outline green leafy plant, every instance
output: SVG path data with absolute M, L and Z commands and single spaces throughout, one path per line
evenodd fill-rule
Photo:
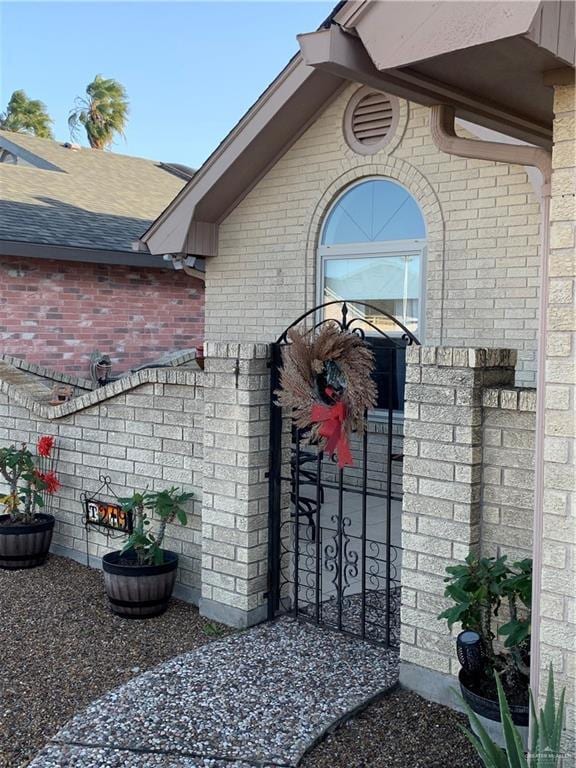
M 529 643 L 531 628 L 531 617 L 530 613 L 532 594 L 532 560 L 528 558 L 521 561 L 514 563 L 508 575 L 502 586 L 502 591 L 508 603 L 510 617 L 508 622 L 498 628 L 498 634 L 506 638 L 504 645 L 511 653 L 516 667 L 521 673 L 529 677 L 529 667 L 524 663 L 522 649 Z
M 506 557 L 495 558 L 478 558 L 471 552 L 463 564 L 447 567 L 445 596 L 453 599 L 454 605 L 440 614 L 439 619 L 446 619 L 450 629 L 459 621 L 463 628 L 478 632 L 483 639 L 488 657 L 493 659 L 495 655 L 493 643 L 496 636 L 492 626 L 492 617 L 497 616 L 502 600 L 502 585 L 507 577 Z
M 202 630 L 205 635 L 209 637 L 222 637 L 225 633 L 225 629 L 211 622 L 207 622 L 202 626 Z
M 0 474 L 8 485 L 8 492 L 0 500 L 11 523 L 31 524 L 34 520 L 37 509 L 44 507 L 46 494 L 54 494 L 60 488 L 60 483 L 53 469 L 42 466 L 42 460 L 50 458 L 54 444 L 54 439 L 50 436 L 43 436 L 37 441 L 37 456 L 33 455 L 26 443 L 22 443 L 18 446 L 14 445 L 0 449 Z
M 557 705 L 556 701 L 553 668 L 550 664 L 546 699 L 543 707 L 538 714 L 532 693 L 529 694 L 532 714 L 532 736 L 529 755 L 525 755 L 522 740 L 518 731 L 514 725 L 499 674 L 494 672 L 498 695 L 503 732 L 507 751 L 502 750 L 490 737 L 475 714 L 464 701 L 464 705 L 474 732 L 461 728 L 476 750 L 486 768 L 556 768 L 560 765 L 562 733 L 564 718 L 564 708 L 565 690 L 562 691 Z
M 459 621 L 463 628 L 475 631 L 480 635 L 486 661 L 486 673 L 491 679 L 494 669 L 504 674 L 510 687 L 521 684 L 526 685 L 529 674 L 528 660 L 530 637 L 530 615 L 532 580 L 532 559 L 527 559 L 508 565 L 506 555 L 496 558 L 477 557 L 474 553 L 470 553 L 464 563 L 447 568 L 445 596 L 451 598 L 454 604 L 440 614 L 439 619 L 445 619 L 450 629 Z M 497 629 L 495 624 L 503 603 L 508 604 L 509 620 Z M 495 640 L 499 634 L 504 639 L 504 652 L 495 649 Z
M 176 521 L 185 526 L 187 522 L 187 513 L 184 506 L 193 497 L 192 493 L 179 491 L 176 486 L 169 489 L 157 492 L 134 493 L 131 497 L 120 499 L 123 510 L 132 514 L 132 521 L 133 529 L 121 551 L 125 553 L 134 553 L 137 565 L 155 565 L 162 564 L 164 560 L 162 545 L 165 535 L 167 525 Z M 151 517 L 154 513 L 158 519 L 156 530 L 151 529 Z

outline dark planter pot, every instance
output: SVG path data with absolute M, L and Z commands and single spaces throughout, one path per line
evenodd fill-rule
M 470 681 L 465 671 L 461 669 L 459 673 L 459 679 L 462 696 L 475 714 L 485 718 L 499 723 L 501 722 L 499 706 L 498 700 L 490 699 L 475 693 L 470 687 Z M 527 727 L 529 722 L 529 706 L 510 705 L 510 710 L 513 722 L 517 726 Z
M 50 546 L 56 518 L 48 514 L 39 513 L 35 516 L 36 522 L 32 524 L 5 523 L 10 519 L 8 515 L 0 515 L 0 568 L 10 570 L 28 569 L 41 565 L 46 561 Z
M 124 555 L 117 551 L 104 555 L 102 560 L 103 566 L 105 587 L 112 611 L 117 615 L 127 618 L 146 618 L 163 614 L 168 606 L 175 582 L 178 563 L 178 554 L 164 549 L 164 563 L 160 565 L 135 565 L 135 558 L 128 554 Z

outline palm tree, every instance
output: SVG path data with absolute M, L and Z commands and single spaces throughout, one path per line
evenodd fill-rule
M 17 90 L 12 93 L 5 112 L 0 115 L 0 128 L 14 132 L 31 134 L 41 138 L 53 138 L 51 127 L 53 121 L 48 114 L 45 104 L 39 100 L 30 99 L 23 90 Z
M 95 79 L 86 88 L 87 98 L 78 97 L 75 102 L 75 107 L 71 112 L 68 121 L 72 136 L 76 136 L 80 125 L 85 128 L 90 146 L 96 149 L 104 149 L 113 142 L 114 137 L 117 133 L 123 136 L 128 114 L 128 102 L 126 92 L 123 86 L 117 80 L 104 78 L 100 75 L 96 75 Z

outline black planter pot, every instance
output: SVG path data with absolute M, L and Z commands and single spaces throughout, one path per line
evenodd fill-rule
M 50 546 L 56 518 L 49 514 L 37 513 L 33 524 L 11 523 L 6 524 L 10 519 L 9 515 L 0 515 L 0 568 L 10 570 L 28 569 L 41 565 L 46 561 Z
M 461 669 L 458 677 L 463 698 L 470 707 L 474 713 L 489 720 L 500 723 L 501 722 L 499 706 L 498 700 L 487 698 L 475 692 L 471 688 L 471 682 L 465 671 Z M 509 705 L 512 719 L 515 725 L 523 727 L 527 727 L 529 723 L 529 705 Z
M 105 587 L 112 611 L 117 615 L 127 618 L 146 618 L 163 614 L 167 608 L 174 586 L 178 561 L 178 554 L 164 549 L 164 562 L 160 565 L 135 565 L 135 556 L 117 551 L 104 555 L 102 560 L 103 566 Z

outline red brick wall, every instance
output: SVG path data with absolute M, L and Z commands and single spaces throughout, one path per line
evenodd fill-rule
M 89 373 L 89 356 L 95 350 L 109 354 L 113 361 L 113 372 L 118 373 L 158 357 L 163 352 L 194 347 L 203 344 L 203 283 L 171 269 L 149 269 L 7 257 L 0 257 L 0 351 L 39 364 L 86 377 Z

